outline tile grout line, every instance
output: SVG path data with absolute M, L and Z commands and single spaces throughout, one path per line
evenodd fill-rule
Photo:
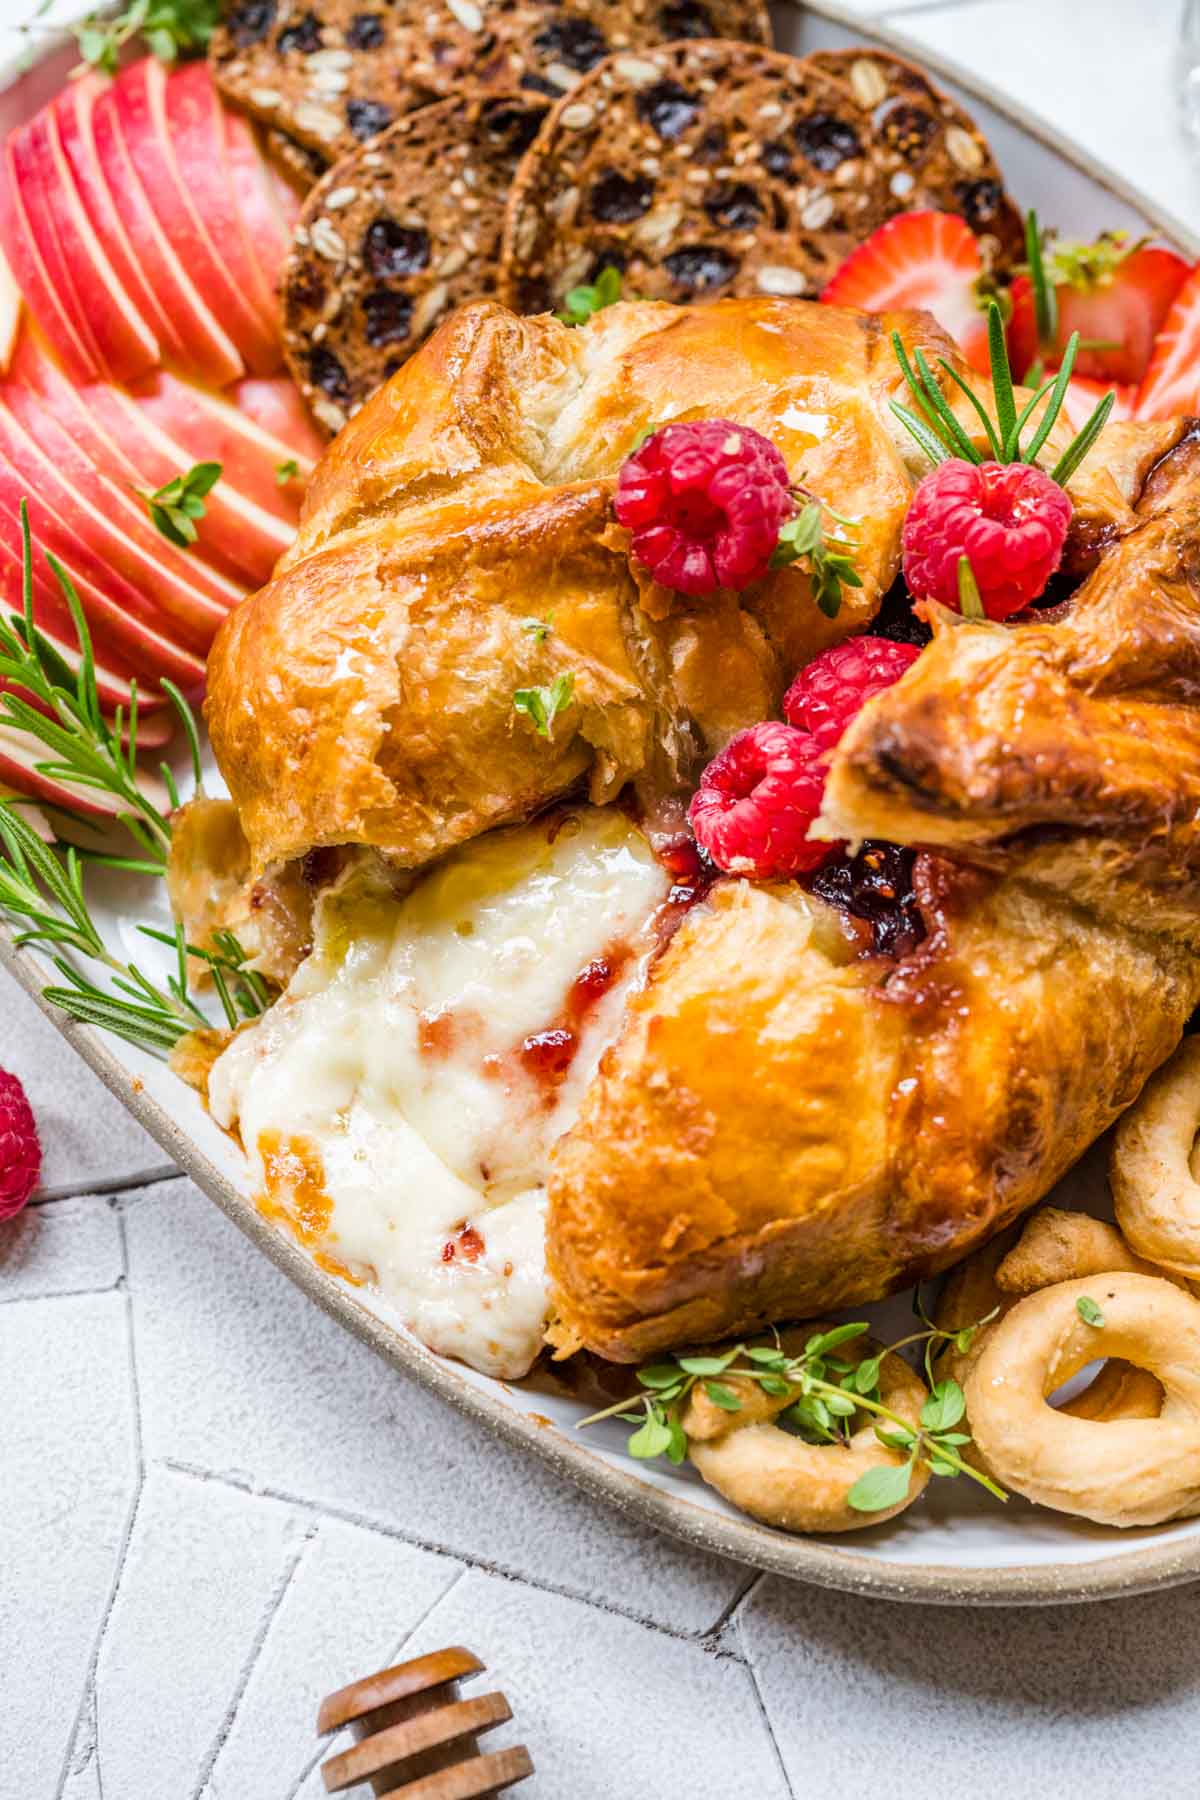
M 183 1177 L 183 1171 L 176 1165 L 160 1164 L 146 1170 L 93 1179 L 89 1181 L 60 1183 L 38 1191 L 28 1204 L 31 1211 L 66 1200 L 93 1197 L 105 1197 L 115 1193 L 132 1192 Z
M 178 1459 L 164 1458 L 162 1467 L 200 1481 L 211 1481 L 257 1497 L 280 1502 L 376 1533 L 501 1579 L 584 1604 L 592 1608 L 632 1622 L 727 1661 L 741 1662 L 740 1654 L 712 1641 L 716 1625 L 705 1626 L 702 1631 L 683 1632 L 614 1602 L 600 1600 L 570 1586 L 538 1580 L 510 1566 L 481 1558 L 430 1539 L 408 1533 L 399 1528 L 342 1506 L 314 1500 L 268 1485 L 257 1485 L 243 1477 L 217 1472 Z M 731 1608 L 725 1607 L 719 1618 L 723 1625 Z M 735 1596 L 736 1604 L 746 1595 Z
M 16 1306 L 44 1301 L 62 1300 L 108 1294 L 124 1291 L 124 1276 L 120 1275 L 112 1282 L 103 1286 L 69 1289 L 35 1294 L 13 1295 L 6 1297 L 0 1296 L 0 1307 Z
M 71 1769 L 72 1753 L 90 1697 L 95 1728 L 93 1752 L 96 1764 L 97 1787 L 103 1800 L 103 1780 L 100 1753 L 100 1719 L 95 1684 L 102 1647 L 118 1597 L 145 1485 L 146 1471 L 131 1292 L 128 1280 L 129 1260 L 124 1218 L 119 1207 L 110 1199 L 109 1204 L 117 1218 L 122 1264 L 120 1290 L 124 1295 L 129 1384 L 132 1407 L 133 1440 L 137 1475 L 135 1490 L 125 1519 L 107 1599 L 94 1641 L 82 1692 L 55 1793 L 55 1800 L 61 1800 Z
M 236 1721 L 238 1711 L 268 1640 L 273 1626 L 310 1547 L 317 1540 L 320 1530 L 320 1521 L 312 1520 L 302 1540 L 286 1563 L 263 1612 L 224 1714 L 219 1724 L 211 1746 L 202 1762 L 191 1800 L 203 1800 L 221 1753 Z
M 389 1653 L 387 1667 L 396 1662 L 405 1646 L 427 1622 L 454 1590 L 468 1572 L 467 1566 L 463 1565 L 457 1571 L 442 1592 L 435 1597 L 420 1615 L 401 1636 Z M 295 1800 L 314 1769 L 324 1756 L 345 1733 L 344 1729 L 326 1742 L 320 1744 L 303 1768 L 287 1795 L 285 1800 Z
M 788 1800 L 797 1800 L 774 1730 L 753 1663 L 743 1646 L 743 1654 L 739 1659 L 745 1667 L 756 1703 L 776 1761 Z M 766 1573 L 762 1572 L 753 1587 L 766 1580 Z M 741 1642 L 740 1623 L 734 1627 Z

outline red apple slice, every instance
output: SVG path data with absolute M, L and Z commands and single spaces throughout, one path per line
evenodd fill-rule
M 34 545 L 33 610 L 36 627 L 73 672 L 77 672 L 80 660 L 76 630 L 56 581 Z M 139 711 L 154 717 L 170 704 L 151 678 L 146 680 L 116 651 L 93 643 L 97 695 L 106 713 L 112 714 L 118 706 L 128 708 L 130 681 L 138 680 Z M 23 612 L 22 564 L 19 549 L 19 527 L 10 531 L 9 516 L 5 512 L 0 519 L 0 600 L 6 617 Z M 86 596 L 79 592 L 86 611 Z
M 53 109 L 47 107 L 28 124 L 26 140 L 31 173 L 37 194 L 57 241 L 80 311 L 97 345 L 103 371 L 118 380 L 129 380 L 156 366 L 160 359 L 158 341 L 140 316 L 120 282 L 84 210 L 56 130 Z
M 21 322 L 22 296 L 2 251 L 0 251 L 0 374 L 6 373 L 11 362 Z
M 0 181 L 0 245 L 29 308 L 60 356 L 67 371 L 76 380 L 87 380 L 95 374 L 95 363 L 90 351 L 78 336 L 68 314 L 59 299 L 30 225 L 26 203 L 13 170 L 11 136 L 5 152 L 4 168 Z
M 71 492 L 52 480 L 52 469 L 25 435 L 8 407 L 0 400 L 0 501 L 8 515 L 8 540 L 11 545 L 22 499 L 27 500 L 32 534 L 40 549 L 55 553 L 73 576 L 87 581 L 93 600 L 85 605 L 90 627 L 100 642 L 121 646 L 127 659 L 151 677 L 166 676 L 185 686 L 203 679 L 203 658 L 165 635 L 163 626 L 166 622 L 144 594 L 105 563 L 81 533 L 88 525 Z
M 278 338 L 256 317 L 248 298 L 245 270 L 231 271 L 224 258 L 241 250 L 241 237 L 235 225 L 222 227 L 230 237 L 218 251 L 200 209 L 215 204 L 223 182 L 223 162 L 214 162 L 214 148 L 200 149 L 196 140 L 204 135 L 192 116 L 197 89 L 190 83 L 176 108 L 178 126 L 187 132 L 191 156 L 182 169 L 174 140 L 175 125 L 167 119 L 167 88 L 175 86 L 176 76 L 168 77 L 161 61 L 149 56 L 123 70 L 112 91 L 125 146 L 162 232 L 214 321 L 218 320 L 246 364 L 258 372 L 269 372 L 279 364 Z M 207 83 L 207 69 L 200 64 L 200 72 Z
M 93 72 L 67 84 L 52 104 L 56 129 L 84 209 L 117 278 L 154 335 L 164 356 L 176 361 L 186 360 L 185 346 L 168 312 L 147 280 L 118 212 L 109 193 L 93 136 L 93 112 L 97 100 L 109 84 Z
M 182 347 L 184 367 L 217 386 L 225 386 L 245 371 L 237 348 L 207 306 L 160 225 L 132 159 L 124 134 L 117 102 L 118 85 L 112 85 L 97 98 L 91 117 L 94 142 L 110 199 L 117 212 L 137 260 L 142 264 L 147 281 L 175 322 Z
M 270 438 L 278 449 L 280 462 L 291 459 L 299 463 L 299 475 L 306 480 L 324 453 L 328 440 L 318 429 L 298 388 L 287 376 L 268 379 L 248 377 L 234 385 L 230 397 L 237 410 Z
M 106 367 L 100 341 L 93 327 L 92 315 L 77 287 L 75 277 L 62 243 L 35 144 L 34 121 L 9 133 L 7 144 L 13 175 L 19 186 L 27 217 L 45 268 L 61 308 L 68 314 L 77 337 L 87 350 L 96 374 L 104 374 Z
M 20 341 L 7 394 L 11 405 L 22 389 L 37 397 L 38 408 L 21 413 L 27 427 L 57 461 L 59 450 L 55 426 L 68 437 L 78 479 L 93 493 L 97 492 L 97 476 L 114 485 L 121 526 L 147 548 L 155 568 L 155 589 L 160 579 L 186 590 L 180 602 L 186 608 L 197 601 L 217 621 L 243 598 L 246 584 L 207 564 L 194 547 L 185 553 L 155 531 L 133 489 L 151 490 L 163 484 L 156 476 L 162 462 L 140 463 L 130 454 L 130 433 L 115 435 L 98 418 L 107 390 L 97 384 L 71 385 L 48 357 L 33 333 L 26 333 Z M 184 472 L 193 460 L 211 460 L 205 453 L 189 459 L 183 451 L 172 473 Z M 107 509 L 113 492 L 110 487 L 101 502 Z
M 206 574 L 158 532 L 137 497 L 112 481 L 84 454 L 34 394 L 17 384 L 11 384 L 2 400 L 29 440 L 22 466 L 34 469 L 30 459 L 40 451 L 51 474 L 39 488 L 63 516 L 69 516 L 104 563 L 141 593 L 150 609 L 149 616 L 165 631 L 198 652 L 205 652 L 233 601 L 222 603 L 193 583 L 193 573 Z
M 278 303 L 274 285 L 282 263 L 277 260 L 269 280 L 252 248 L 234 192 L 227 151 L 224 117 L 206 63 L 194 62 L 165 73 L 156 58 L 145 74 L 144 87 L 153 116 L 167 144 L 167 158 L 188 211 L 172 207 L 176 233 L 186 217 L 197 233 L 196 241 L 216 269 L 220 283 L 236 305 L 236 311 L 221 311 L 250 368 L 271 374 L 282 363 Z M 200 260 L 186 260 L 197 281 L 201 281 Z
M 222 110 L 227 172 L 244 239 L 259 268 L 261 287 L 268 301 L 268 316 L 278 332 L 279 309 L 278 290 L 281 273 L 290 250 L 292 229 L 299 212 L 299 201 L 286 213 L 282 211 L 256 137 L 247 119 Z
M 141 409 L 196 461 L 210 459 L 223 463 L 222 482 L 284 523 L 294 535 L 302 486 L 313 465 L 266 432 L 224 397 L 164 372 L 139 384 L 131 391 Z M 282 464 L 297 463 L 297 478 L 280 480 L 278 472 Z
M 41 802 L 97 818 L 112 818 L 123 810 L 117 797 L 86 787 L 78 787 L 41 772 L 36 765 L 51 760 L 51 752 L 32 735 L 9 726 L 0 725 L 0 780 L 12 788 Z
M 199 541 L 188 553 L 257 587 L 268 578 L 278 557 L 291 545 L 295 535 L 294 526 L 243 497 L 232 484 L 221 479 L 205 499 L 206 513 L 199 526 Z M 121 443 L 143 474 L 143 486 L 154 489 L 188 469 L 195 459 L 123 390 L 100 383 L 86 389 L 86 402 L 103 429 Z

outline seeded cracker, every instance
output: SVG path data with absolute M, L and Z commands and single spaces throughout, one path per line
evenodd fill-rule
M 518 94 L 443 101 L 412 115 L 329 171 L 305 201 L 282 284 L 285 355 L 291 372 L 323 425 L 334 431 L 424 340 L 447 311 L 466 300 L 490 292 L 494 286 L 504 205 L 519 161 L 550 108 L 538 95 Z
M 571 288 L 592 281 L 606 265 L 622 270 L 627 295 L 683 302 L 738 294 L 817 295 L 846 256 L 883 221 L 899 212 L 929 207 L 960 212 L 988 239 L 998 265 L 1020 254 L 1021 226 L 986 142 L 968 116 L 915 69 L 895 58 L 860 49 L 798 59 L 753 46 L 716 42 L 683 42 L 611 57 L 556 107 L 520 172 L 507 210 L 500 297 L 523 313 L 560 306 Z
M 763 0 L 573 0 L 569 12 L 547 0 L 280 0 L 231 0 L 209 47 L 215 83 L 231 101 L 332 163 L 430 98 L 515 89 L 556 101 L 611 51 L 680 38 L 716 36 L 768 42 L 769 26 Z

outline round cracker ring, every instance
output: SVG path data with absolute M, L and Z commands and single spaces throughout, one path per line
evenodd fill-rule
M 1193 1159 L 1200 1130 L 1200 1036 L 1186 1037 L 1173 1057 L 1149 1080 L 1136 1103 L 1121 1118 L 1114 1135 L 1109 1171 L 1118 1223 L 1133 1249 L 1154 1264 L 1193 1280 L 1200 1280 L 1200 1184 Z
M 905 1453 L 886 1448 L 874 1434 L 875 1415 L 868 1415 L 846 1444 L 810 1444 L 774 1422 L 797 1397 L 795 1389 L 784 1395 L 767 1395 L 756 1382 L 724 1374 L 720 1379 L 743 1403 L 737 1413 L 715 1406 L 699 1385 L 691 1391 L 682 1419 L 690 1459 L 704 1480 L 735 1506 L 765 1524 L 791 1532 L 842 1532 L 865 1528 L 891 1518 L 911 1505 L 927 1485 L 931 1473 L 922 1461 L 914 1462 L 907 1495 L 890 1508 L 865 1513 L 850 1506 L 846 1497 L 856 1481 L 873 1469 L 903 1464 Z M 880 1400 L 916 1431 L 920 1430 L 920 1411 L 929 1394 L 925 1384 L 899 1354 L 887 1353 L 880 1364 Z M 811 1335 L 831 1329 L 829 1322 L 817 1322 L 780 1335 L 781 1346 L 791 1355 L 799 1355 Z M 863 1336 L 839 1345 L 837 1357 L 853 1363 L 881 1353 L 883 1346 Z
M 976 1333 L 966 1352 L 952 1348 L 938 1363 L 938 1374 L 953 1376 L 969 1394 L 969 1377 L 994 1331 L 1021 1298 L 1060 1283 L 1126 1271 L 1158 1277 L 1163 1273 L 1133 1254 L 1116 1228 L 1087 1214 L 1044 1206 L 1020 1226 L 1013 1226 L 984 1246 L 951 1273 L 939 1299 L 935 1322 L 944 1330 L 957 1331 L 992 1312 L 996 1315 Z M 1106 1359 L 1086 1388 L 1057 1409 L 1074 1417 L 1100 1422 L 1157 1417 L 1161 1408 L 1164 1389 L 1152 1374 L 1115 1356 Z M 998 1478 L 976 1441 L 963 1452 L 970 1465 Z
M 1162 1277 L 1123 1272 L 1057 1284 L 1018 1301 L 990 1332 L 967 1382 L 967 1410 L 975 1440 L 989 1467 L 1006 1487 L 1055 1510 L 1118 1527 L 1150 1525 L 1200 1512 L 1200 1303 Z M 1165 1394 L 1157 1416 L 1098 1420 L 1051 1407 L 1048 1397 L 1099 1354 L 1150 1372 Z M 1102 1323 L 1088 1323 L 1077 1306 L 1085 1298 L 1099 1307 Z

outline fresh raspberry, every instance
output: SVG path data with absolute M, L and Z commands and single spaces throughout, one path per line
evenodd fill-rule
M 41 1147 L 32 1111 L 22 1085 L 17 1076 L 0 1069 L 0 1222 L 13 1218 L 24 1208 L 37 1186 L 41 1171 Z
M 838 846 L 809 840 L 806 833 L 820 812 L 826 773 L 825 756 L 811 735 L 787 724 L 768 720 L 737 733 L 706 769 L 688 814 L 698 842 L 724 872 L 761 878 L 787 877 L 821 866 Z
M 826 650 L 798 673 L 783 701 L 783 713 L 791 725 L 809 731 L 823 750 L 832 749 L 865 702 L 898 681 L 920 654 L 920 647 L 873 636 L 856 637 Z
M 633 555 L 663 585 L 690 595 L 704 595 L 723 587 L 737 591 L 766 575 L 782 523 L 795 511 L 786 464 L 774 444 L 753 429 L 720 419 L 670 425 L 652 435 L 621 465 L 614 505 L 617 521 L 631 531 Z
M 958 559 L 968 557 L 987 617 L 999 621 L 1027 606 L 1042 593 L 1059 563 L 1073 508 L 1064 490 L 1040 469 L 1020 463 L 976 465 L 951 457 L 925 476 L 916 490 L 903 527 L 904 576 L 915 597 L 935 599 L 952 608 L 959 609 Z

